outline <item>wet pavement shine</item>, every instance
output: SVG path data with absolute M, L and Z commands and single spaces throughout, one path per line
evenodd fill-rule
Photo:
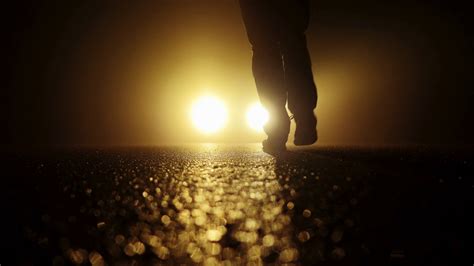
M 472 241 L 471 228 L 472 195 L 474 191 L 472 153 L 415 149 L 359 149 L 325 148 L 291 149 L 288 153 L 275 157 L 263 153 L 259 145 L 228 145 L 204 144 L 141 148 L 90 149 L 61 150 L 45 153 L 8 155 L 3 161 L 8 164 L 2 182 L 2 208 L 3 232 L 1 263 L 32 265 L 264 265 L 455 265 L 455 260 L 473 260 L 468 248 Z

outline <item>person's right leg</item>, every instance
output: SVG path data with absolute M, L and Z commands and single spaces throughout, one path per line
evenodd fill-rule
M 253 49 L 252 68 L 259 97 L 262 105 L 269 111 L 270 117 L 264 129 L 269 138 L 264 143 L 264 149 L 285 149 L 285 144 L 287 140 L 289 131 L 289 120 L 286 108 L 287 93 L 284 84 L 284 74 L 281 54 L 279 40 L 278 14 L 273 0 L 240 0 L 242 15 L 246 28 L 248 37 Z

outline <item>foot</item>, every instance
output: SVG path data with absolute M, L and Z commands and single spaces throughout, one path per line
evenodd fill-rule
M 266 125 L 264 126 L 264 130 L 268 137 L 267 139 L 262 142 L 263 148 L 264 151 L 270 154 L 282 152 L 286 151 L 286 144 L 288 137 L 290 125 L 290 120 L 287 112 L 285 107 L 271 113 L 270 118 Z
M 309 145 L 313 144 L 317 141 L 318 137 L 316 127 L 316 117 L 312 111 L 306 114 L 302 115 L 295 116 L 296 128 L 295 132 L 294 143 L 296 146 Z
M 277 155 L 283 153 L 287 151 L 285 143 L 283 142 L 271 140 L 270 137 L 262 142 L 263 150 L 265 152 L 271 155 Z

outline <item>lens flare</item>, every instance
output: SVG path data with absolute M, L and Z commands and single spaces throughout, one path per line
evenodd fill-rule
M 213 133 L 224 127 L 227 121 L 227 110 L 224 103 L 220 100 L 214 97 L 210 96 L 205 96 L 198 99 L 193 105 L 191 111 L 191 117 L 194 125 L 201 131 L 205 133 Z
M 258 132 L 263 132 L 263 127 L 266 123 L 268 121 L 269 117 L 268 111 L 262 107 L 260 103 L 256 103 L 251 106 L 250 107 L 247 112 L 247 122 L 250 128 L 251 128 Z

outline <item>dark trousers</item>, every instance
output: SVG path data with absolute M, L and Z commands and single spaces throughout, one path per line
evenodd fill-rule
M 290 112 L 296 117 L 312 112 L 316 106 L 317 94 L 312 72 L 311 61 L 307 47 L 305 32 L 309 23 L 309 0 L 239 0 L 243 19 L 253 51 L 252 68 L 260 100 L 263 106 L 269 110 L 270 114 L 284 110 L 287 100 Z

